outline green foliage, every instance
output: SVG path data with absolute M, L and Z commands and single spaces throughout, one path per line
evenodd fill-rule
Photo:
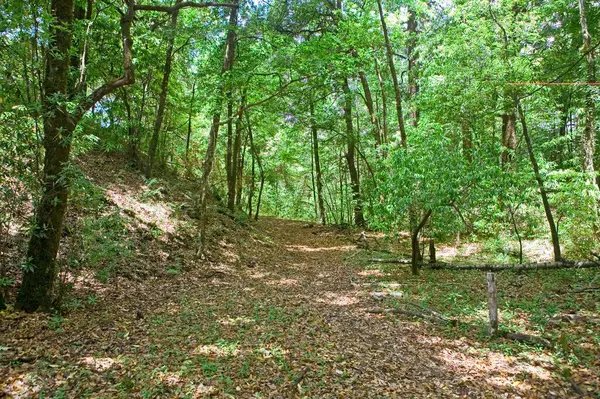
M 108 282 L 113 275 L 119 271 L 119 265 L 126 261 L 133 255 L 132 250 L 132 243 L 130 240 L 130 232 L 118 212 L 114 212 L 98 217 L 86 217 L 81 222 L 82 247 L 81 262 L 96 271 L 97 278 L 104 283 Z

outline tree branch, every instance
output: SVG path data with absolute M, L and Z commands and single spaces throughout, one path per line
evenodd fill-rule
M 160 12 L 173 13 L 173 12 L 183 8 L 197 8 L 218 7 L 222 7 L 237 8 L 239 4 L 233 3 L 226 3 L 210 2 L 198 3 L 187 1 L 188 2 L 183 2 L 170 7 L 158 5 L 135 5 L 135 10 L 144 11 L 156 11 Z

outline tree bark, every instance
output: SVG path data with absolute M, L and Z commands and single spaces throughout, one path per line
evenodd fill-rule
M 41 309 L 48 310 L 52 307 L 53 291 L 57 273 L 56 259 L 59 247 L 63 222 L 68 200 L 69 183 L 64 171 L 68 164 L 70 156 L 72 135 L 79 121 L 92 106 L 106 95 L 123 86 L 133 83 L 134 77 L 131 48 L 133 44 L 130 31 L 134 16 L 133 0 L 128 0 L 126 13 L 121 16 L 121 30 L 123 41 L 123 55 L 124 73 L 123 77 L 108 82 L 81 99 L 72 114 L 67 111 L 67 101 L 74 96 L 69 84 L 70 58 L 73 36 L 72 26 L 74 9 L 74 0 L 52 0 L 51 5 L 52 20 L 50 24 L 48 49 L 45 62 L 46 73 L 44 78 L 42 104 L 44 119 L 44 132 L 43 145 L 45 150 L 42 191 L 42 195 L 35 211 L 34 229 L 29 242 L 22 283 L 17 297 L 16 308 L 31 312 Z
M 174 8 L 174 10 L 171 14 L 170 28 L 168 33 L 167 46 L 163 76 L 156 117 L 154 125 L 148 152 L 148 162 L 146 172 L 146 177 L 150 178 L 152 175 L 155 159 L 165 112 L 170 76 L 172 68 L 172 64 L 178 17 L 179 12 L 179 8 Z M 176 5 L 180 4 L 183 0 L 176 0 Z
M 419 224 L 415 227 L 411 233 L 411 254 L 412 252 L 411 261 L 411 270 L 413 275 L 418 275 L 418 267 L 422 259 L 419 247 L 419 239 L 418 239 L 420 232 L 427 222 L 432 213 L 432 210 L 427 210 L 421 220 Z
M 354 221 L 357 226 L 363 227 L 365 222 L 362 210 L 362 200 L 360 190 L 360 181 L 358 171 L 356 165 L 355 153 L 356 149 L 356 139 L 353 128 L 352 113 L 352 107 L 353 97 L 349 87 L 348 80 L 346 77 L 343 82 L 344 98 L 344 117 L 346 124 L 346 135 L 347 149 L 346 156 L 351 182 L 352 197 L 354 204 L 353 211 L 354 217 Z
M 186 167 L 189 167 L 189 150 L 191 138 L 192 128 L 192 122 L 193 110 L 195 95 L 195 90 L 196 84 L 194 80 L 192 88 L 192 95 L 190 103 L 188 118 L 188 125 L 186 139 L 185 155 Z
M 438 263 L 425 265 L 425 267 L 435 270 L 444 269 L 461 271 L 459 270 L 470 270 L 491 271 L 491 272 L 507 270 L 516 271 L 543 270 L 568 269 L 595 268 L 600 267 L 600 263 L 593 261 L 566 261 L 553 262 L 530 263 L 514 264 L 459 264 L 439 262 Z
M 320 218 L 322 225 L 326 225 L 326 212 L 324 202 L 323 191 L 322 174 L 321 169 L 319 149 L 318 130 L 316 124 L 314 108 L 314 103 L 311 101 L 309 105 L 310 107 L 311 128 L 313 152 L 315 172 L 316 186 L 317 190 L 317 200 Z
M 585 102 L 585 124 L 582 139 L 582 159 L 584 172 L 588 174 L 590 182 L 594 184 L 598 188 L 597 178 L 595 175 L 594 158 L 595 152 L 595 105 L 594 94 L 595 88 L 590 85 L 586 87 Z M 595 55 L 592 46 L 592 37 L 589 32 L 588 27 L 585 5 L 585 0 L 578 0 L 581 30 L 583 38 L 583 46 L 582 50 L 586 57 L 587 71 L 587 81 L 590 83 L 596 81 L 595 72 Z
M 487 332 L 489 336 L 495 336 L 498 331 L 498 311 L 497 290 L 495 276 L 492 272 L 487 272 L 487 290 L 489 318 L 489 324 Z
M 411 103 L 411 107 L 409 115 L 414 127 L 418 127 L 419 117 L 419 110 L 416 104 L 416 99 L 419 89 L 417 81 L 418 72 L 417 67 L 418 54 L 416 50 L 417 38 L 417 24 L 416 11 L 410 8 L 408 11 L 409 16 L 407 22 L 407 31 L 408 35 L 407 44 L 408 74 L 408 90 Z
M 526 142 L 529 156 L 541 196 L 544 209 L 550 229 L 554 253 L 554 257 L 557 262 L 562 260 L 561 252 L 558 233 L 554 220 L 547 195 L 541 175 L 539 171 L 539 167 L 535 156 L 529 135 L 525 117 L 521 105 L 517 103 L 518 110 L 524 137 Z
M 501 144 L 502 146 L 501 163 L 503 167 L 508 167 L 511 163 L 513 159 L 514 153 L 517 147 L 516 128 L 516 117 L 515 113 L 511 111 L 502 115 L 502 133 Z
M 382 143 L 389 143 L 389 137 L 387 119 L 387 98 L 386 94 L 384 81 L 382 76 L 381 71 L 378 65 L 377 59 L 375 59 L 374 62 L 381 94 L 382 108 L 382 124 L 381 122 L 382 130 Z
M 240 165 L 240 159 L 242 128 L 242 122 L 243 112 L 245 105 L 245 93 L 242 97 L 240 105 L 237 113 L 237 117 L 235 123 L 235 136 L 232 137 L 231 150 L 228 149 L 228 161 L 230 164 L 230 168 L 228 178 L 228 209 L 233 212 L 235 209 L 237 194 L 237 186 L 238 172 Z M 228 146 L 230 143 L 228 136 Z M 228 128 L 229 130 L 229 123 Z
M 381 136 L 381 132 L 373 101 L 372 96 L 367 77 L 364 71 L 359 71 L 359 76 L 365 97 L 365 101 L 373 129 L 373 134 L 377 147 L 381 146 L 382 142 Z
M 393 52 L 383 11 L 381 0 L 377 0 L 379 12 L 385 43 L 387 60 L 391 75 L 395 94 L 396 109 L 397 117 L 401 139 L 401 143 L 402 147 L 406 148 L 407 142 L 405 126 L 402 105 L 400 90 L 395 66 L 393 56 Z

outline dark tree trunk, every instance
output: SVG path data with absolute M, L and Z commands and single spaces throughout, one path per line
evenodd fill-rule
M 53 291 L 57 273 L 56 259 L 59 247 L 63 222 L 68 200 L 69 182 L 64 173 L 69 161 L 72 134 L 79 121 L 92 106 L 106 95 L 123 86 L 133 83 L 134 79 L 131 49 L 132 45 L 130 30 L 134 15 L 133 0 L 127 0 L 127 12 L 121 17 L 121 27 L 123 43 L 124 76 L 105 84 L 92 92 L 89 96 L 83 96 L 71 115 L 67 109 L 67 100 L 74 98 L 73 87 L 69 85 L 70 57 L 73 36 L 72 27 L 74 8 L 73 0 L 52 0 L 51 4 L 52 20 L 49 31 L 50 39 L 46 56 L 46 71 L 43 84 L 42 104 L 44 119 L 44 132 L 43 145 L 45 149 L 42 194 L 35 211 L 34 229 L 29 242 L 22 283 L 17 298 L 16 307 L 31 312 L 39 309 L 48 310 L 52 307 Z
M 554 258 L 557 263 L 562 260 L 561 252 L 558 233 L 549 202 L 546 190 L 540 173 L 538 164 L 534 154 L 532 144 L 529 135 L 525 117 L 520 104 L 518 104 L 518 110 L 524 137 L 527 147 L 530 160 L 541 196 L 544 209 L 550 229 L 554 253 Z
M 595 102 L 594 95 L 595 89 L 592 85 L 586 86 L 585 103 L 585 123 L 582 138 L 582 155 L 583 169 L 588 175 L 591 182 L 598 187 L 597 179 L 600 178 L 595 176 L 594 158 L 595 154 Z M 587 74 L 587 81 L 591 83 L 596 82 L 595 65 L 595 55 L 592 46 L 592 38 L 589 32 L 585 7 L 585 0 L 578 0 L 581 27 L 583 39 L 583 45 L 582 52 L 586 54 Z
M 507 167 L 511 164 L 515 151 L 517 147 L 516 124 L 516 117 L 515 113 L 511 109 L 511 112 L 502 115 L 502 134 L 501 143 L 502 147 L 501 162 L 503 167 Z
M 324 202 L 323 193 L 322 174 L 321 169 L 319 149 L 318 130 L 316 126 L 314 111 L 314 105 L 312 101 L 310 103 L 311 129 L 314 163 L 315 170 L 316 176 L 315 175 L 316 183 L 317 201 L 321 223 L 324 225 L 326 224 L 326 212 Z
M 237 113 L 237 117 L 235 123 L 235 136 L 229 137 L 229 132 L 232 115 L 228 124 L 228 141 L 227 162 L 229 162 L 228 187 L 228 208 L 230 211 L 234 211 L 237 197 L 236 192 L 237 187 L 238 171 L 240 164 L 240 159 L 242 127 L 243 110 L 245 106 L 245 95 L 243 95 L 241 101 L 240 106 Z
M 356 165 L 355 153 L 356 149 L 356 137 L 353 130 L 352 111 L 352 107 L 353 97 L 348 84 L 348 79 L 346 78 L 343 83 L 344 95 L 344 117 L 346 124 L 346 135 L 347 147 L 346 158 L 351 181 L 351 187 L 354 206 L 354 221 L 356 225 L 361 227 L 365 226 L 365 222 L 362 210 L 362 200 L 360 190 L 360 183 L 359 174 Z
M 46 71 L 44 83 L 43 113 L 44 117 L 44 138 L 43 143 L 45 151 L 44 166 L 43 194 L 35 213 L 35 228 L 31 236 L 28 249 L 26 270 L 23 275 L 23 282 L 17 298 L 17 306 L 24 311 L 35 311 L 40 307 L 44 310 L 49 310 L 52 306 L 53 289 L 57 273 L 56 258 L 59 247 L 64 216 L 67 205 L 68 186 L 62 172 L 68 162 L 71 148 L 71 137 L 76 125 L 66 109 L 66 100 L 69 96 L 69 59 L 72 40 L 73 0 L 53 0 L 51 7 L 55 21 L 51 24 L 49 49 L 46 60 Z
M 227 203 L 229 208 L 229 204 L 233 201 L 234 195 L 234 190 L 235 184 L 232 188 L 233 175 L 232 177 L 233 161 L 233 105 L 232 94 L 230 90 L 227 94 L 227 144 L 225 158 L 225 164 L 227 183 Z M 234 208 L 230 208 L 232 210 Z
M 409 115 L 414 127 L 418 127 L 419 115 L 419 110 L 416 104 L 416 99 L 419 89 L 417 81 L 418 74 L 417 67 L 418 54 L 416 50 L 417 40 L 417 19 L 415 10 L 409 8 L 409 17 L 407 21 L 407 31 L 408 35 L 407 46 L 408 72 L 408 87 L 411 104 L 411 109 Z
M 387 98 L 386 94 L 384 81 L 380 69 L 379 69 L 377 60 L 375 58 L 374 62 L 381 94 L 382 108 L 382 120 L 381 124 L 382 128 L 382 143 L 388 143 L 389 139 L 387 119 Z
M 411 261 L 411 270 L 413 275 L 418 275 L 418 267 L 422 259 L 420 250 L 419 245 L 419 235 L 422 229 L 425 225 L 431 215 L 432 211 L 427 209 L 419 224 L 415 226 L 415 227 L 411 233 L 411 250 L 412 254 Z
M 386 54 L 395 93 L 396 109 L 397 116 L 401 139 L 401 143 L 402 147 L 407 147 L 407 142 L 404 119 L 402 107 L 402 103 L 399 84 L 393 57 L 394 56 L 383 11 L 381 0 L 377 0 L 380 19 L 384 36 L 386 50 Z
M 370 88 L 367 77 L 364 71 L 359 71 L 359 76 L 365 97 L 365 101 L 369 115 L 373 128 L 373 133 L 374 137 L 377 147 L 378 147 L 382 144 L 381 133 L 378 120 L 375 109 Z
M 188 123 L 186 139 L 185 157 L 186 165 L 189 169 L 189 150 L 191 138 L 192 128 L 192 121 L 193 111 L 195 96 L 195 82 L 193 82 L 192 91 L 192 95 L 190 103 L 188 118 Z
M 175 8 L 171 15 L 171 21 L 167 41 L 167 46 L 163 76 L 156 117 L 148 152 L 148 162 L 146 171 L 146 175 L 149 179 L 152 175 L 155 159 L 165 112 L 170 76 L 172 68 L 172 64 L 177 26 L 177 22 L 179 13 L 179 8 Z M 176 5 L 182 2 L 182 0 L 176 0 Z
M 247 112 L 245 112 L 248 131 L 252 154 L 253 154 L 253 159 L 255 159 L 259 169 L 260 179 L 259 191 L 257 201 L 256 211 L 254 216 L 255 220 L 258 220 L 263 190 L 265 178 L 262 164 L 260 156 L 256 148 L 252 131 L 252 127 L 249 115 Z M 251 198 L 249 198 L 249 208 L 251 205 Z M 253 184 L 252 189 L 252 193 L 254 190 L 254 184 Z M 249 210 L 249 216 L 251 216 L 251 210 Z M 253 183 L 255 182 L 253 178 Z

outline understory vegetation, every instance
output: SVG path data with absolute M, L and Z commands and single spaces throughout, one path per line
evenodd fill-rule
M 23 397 L 545 397 L 600 396 L 600 350 L 600 155 L 596 152 L 600 90 L 596 69 L 600 43 L 600 6 L 597 1 L 473 0 L 294 0 L 209 2 L 174 0 L 5 0 L 0 3 L 0 396 Z

